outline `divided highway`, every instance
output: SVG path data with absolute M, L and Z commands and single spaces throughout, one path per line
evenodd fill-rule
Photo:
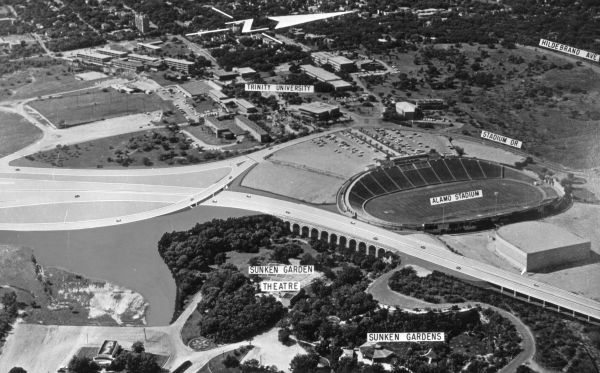
M 510 292 L 515 291 L 538 300 L 548 302 L 561 308 L 600 320 L 600 303 L 576 294 L 494 267 L 490 265 L 452 253 L 440 244 L 435 244 L 410 235 L 402 235 L 328 211 L 306 205 L 298 204 L 272 198 L 236 192 L 225 191 L 204 202 L 204 205 L 240 208 L 277 216 L 285 220 L 303 222 L 307 225 L 327 230 L 331 233 L 342 234 L 349 238 L 353 237 L 375 246 L 417 257 L 435 264 L 496 285 Z

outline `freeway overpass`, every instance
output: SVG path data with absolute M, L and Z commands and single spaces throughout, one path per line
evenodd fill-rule
M 430 240 L 425 240 L 423 235 L 402 235 L 331 212 L 310 206 L 257 195 L 229 191 L 225 191 L 205 201 L 204 205 L 228 207 L 246 209 L 276 216 L 289 223 L 290 229 L 298 233 L 327 239 L 377 255 L 381 255 L 387 251 L 397 252 L 419 258 L 456 272 L 487 282 L 502 292 L 536 304 L 592 322 L 600 322 L 600 303 L 573 293 L 453 253 L 440 243 L 434 243 Z

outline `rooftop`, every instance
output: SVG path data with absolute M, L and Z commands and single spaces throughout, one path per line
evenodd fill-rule
M 192 81 L 180 85 L 180 87 L 189 93 L 190 95 L 195 96 L 202 94 L 206 94 L 214 88 L 206 82 L 204 81 Z
M 163 59 L 165 60 L 164 61 L 168 63 L 168 62 L 177 63 L 188 65 L 192 65 L 195 63 L 190 61 L 181 59 L 176 59 L 167 57 Z
M 497 230 L 497 234 L 523 251 L 527 253 L 533 253 L 540 252 L 555 248 L 569 245 L 590 243 L 590 241 L 574 234 L 558 226 L 548 223 L 533 221 L 519 223 L 506 225 Z
M 157 58 L 145 55 L 144 55 L 132 53 L 128 55 L 129 58 L 141 60 L 151 62 L 149 61 L 154 61 L 158 60 Z
M 322 68 L 311 65 L 305 64 L 307 65 L 300 65 L 301 70 L 305 71 L 306 73 L 315 77 L 320 80 L 325 81 L 339 80 L 340 78 L 336 75 Z
M 302 110 L 314 113 L 321 113 L 328 112 L 335 109 L 338 109 L 338 106 L 333 105 L 322 102 L 313 102 L 305 104 L 299 106 L 299 110 Z
M 242 116 L 237 116 L 236 119 L 237 119 L 253 130 L 257 133 L 261 135 L 267 135 L 268 133 L 258 125 L 254 122 L 246 117 Z

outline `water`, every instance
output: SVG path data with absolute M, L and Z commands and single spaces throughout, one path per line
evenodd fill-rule
M 81 230 L 46 232 L 26 232 L 0 231 L 0 244 L 10 244 L 30 247 L 35 250 L 35 255 L 39 262 L 45 266 L 53 266 L 84 275 L 85 277 L 109 281 L 140 293 L 150 305 L 146 318 L 148 326 L 167 325 L 173 314 L 176 292 L 175 283 L 168 269 L 158 253 L 157 244 L 163 232 L 188 229 L 197 223 L 205 222 L 217 218 L 239 217 L 253 213 L 245 210 L 201 206 L 193 209 L 138 222 L 116 226 Z

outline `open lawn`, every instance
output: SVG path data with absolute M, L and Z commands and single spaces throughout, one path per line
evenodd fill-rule
M 424 187 L 380 196 L 368 201 L 365 206 L 365 210 L 370 214 L 380 219 L 397 223 L 416 224 L 435 222 L 447 222 L 483 216 L 485 214 L 491 215 L 505 211 L 522 210 L 525 206 L 534 205 L 543 199 L 543 194 L 539 189 L 528 184 L 506 179 L 498 180 L 489 179 L 476 181 L 457 182 Z M 483 197 L 432 206 L 430 204 L 430 198 L 482 189 Z M 494 192 L 498 192 L 497 203 Z
M 0 157 L 8 155 L 33 143 L 42 137 L 42 131 L 18 114 L 4 112 L 0 112 Z
M 241 185 L 249 188 L 261 190 L 289 197 L 311 203 L 320 204 L 331 204 L 335 203 L 336 194 L 338 189 L 342 186 L 344 179 L 339 178 L 294 167 L 272 163 L 267 161 L 259 164 L 252 169 L 243 179 Z
M 174 107 L 170 102 L 164 101 L 157 96 L 144 94 L 127 94 L 107 89 L 105 90 L 94 90 L 48 99 L 32 101 L 30 105 L 58 127 L 66 127 L 121 116 L 158 110 L 169 111 L 174 111 Z

